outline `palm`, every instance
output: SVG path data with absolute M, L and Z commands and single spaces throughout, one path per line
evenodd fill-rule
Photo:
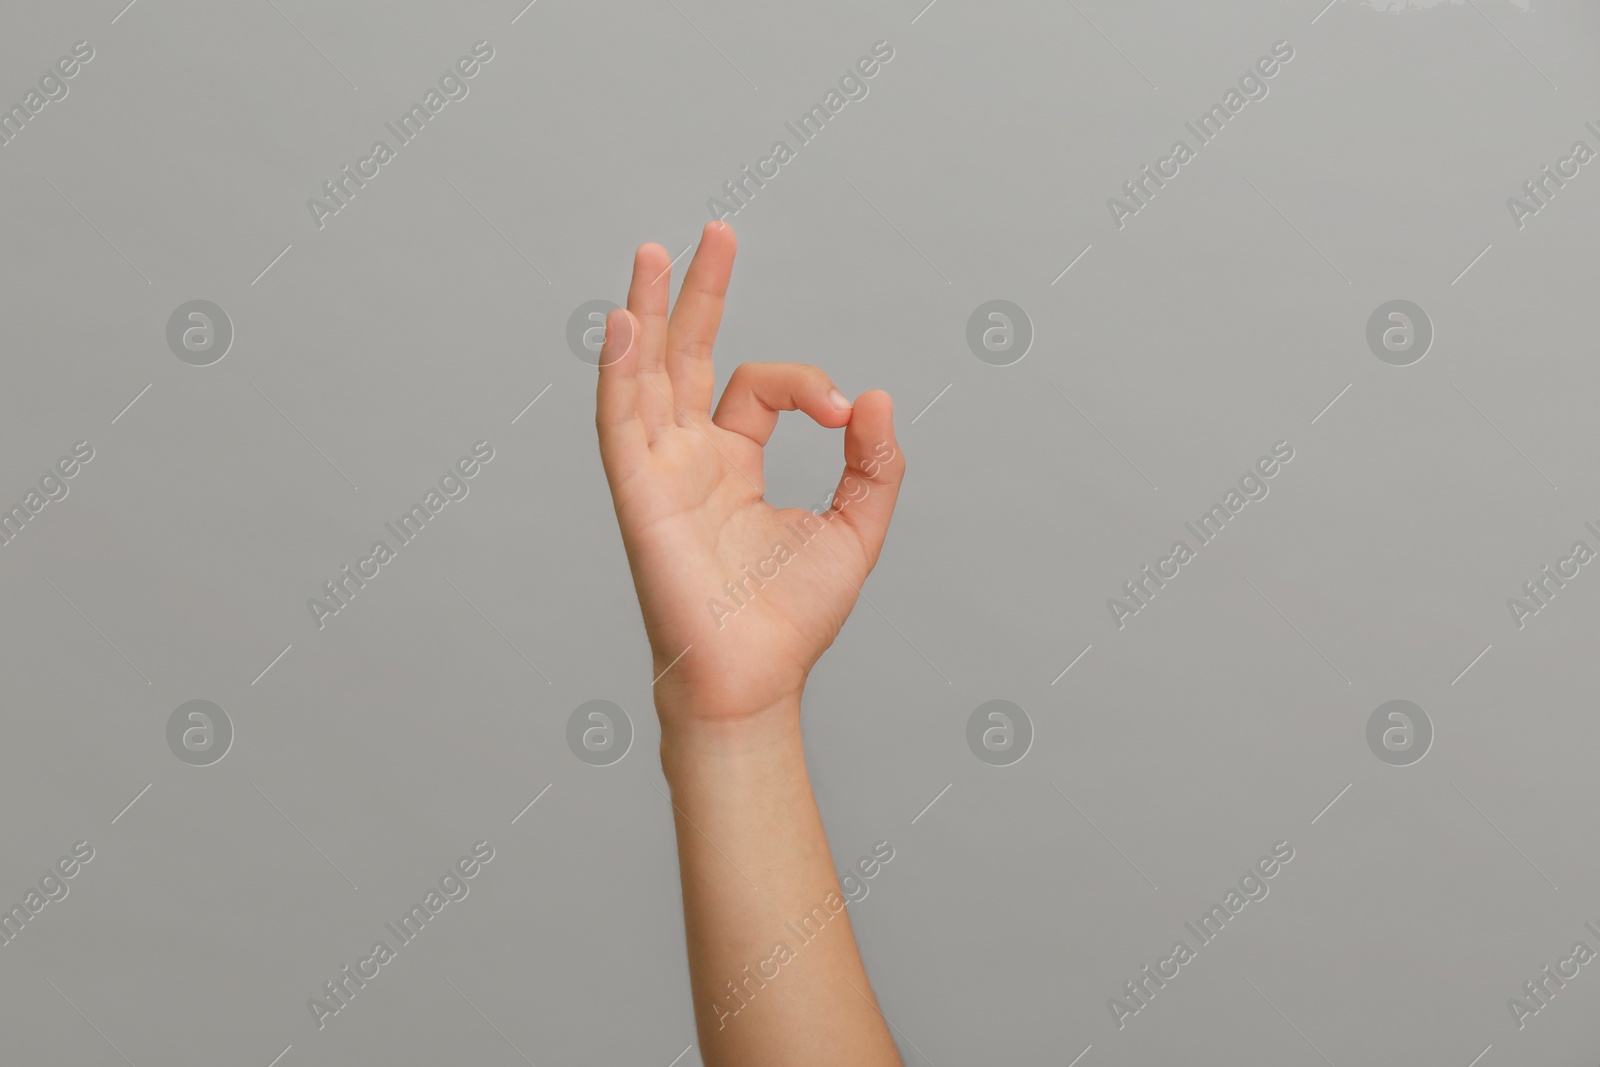
M 891 404 L 884 393 L 867 394 L 851 409 L 820 370 L 796 364 L 746 364 L 734 371 L 714 416 L 710 416 L 711 349 L 733 256 L 732 231 L 713 223 L 702 242 L 670 320 L 666 316 L 666 251 L 648 245 L 639 251 L 627 313 L 613 312 L 602 357 L 598 415 L 602 452 L 652 648 L 660 692 L 691 694 L 695 717 L 728 718 L 754 713 L 799 690 L 810 668 L 839 632 L 881 547 L 903 465 L 893 441 Z M 775 509 L 763 499 L 762 451 L 780 410 L 802 409 L 824 426 L 846 427 L 847 468 L 831 509 L 820 517 L 803 508 Z
M 721 701 L 735 708 L 761 708 L 795 687 L 836 635 L 852 605 L 868 565 L 859 542 L 849 528 L 839 529 L 803 509 L 776 509 L 761 498 L 761 449 L 740 435 L 709 426 L 679 429 L 664 447 L 663 470 L 635 491 L 619 492 L 617 501 L 652 644 L 657 649 L 658 671 L 670 664 L 678 682 L 705 693 L 708 684 L 726 690 Z M 788 550 L 787 559 L 773 549 L 781 544 Z

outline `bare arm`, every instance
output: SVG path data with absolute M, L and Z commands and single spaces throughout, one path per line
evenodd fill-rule
M 819 369 L 798 364 L 744 364 L 734 372 L 713 417 L 712 349 L 736 250 L 731 227 L 708 224 L 669 318 L 669 254 L 657 244 L 637 252 L 627 308 L 609 316 L 596 403 L 601 450 L 652 649 L 664 767 L 675 811 L 691 981 L 703 1060 L 709 1065 L 900 1065 L 862 966 L 805 768 L 799 708 L 808 671 L 837 635 L 880 551 L 905 467 L 893 434 L 891 400 L 882 392 L 865 393 L 852 405 Z M 806 509 L 775 509 L 763 499 L 762 451 L 782 410 L 802 410 L 821 425 L 844 429 L 846 466 L 831 508 L 819 516 Z

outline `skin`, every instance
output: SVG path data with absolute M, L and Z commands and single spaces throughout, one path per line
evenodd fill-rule
M 731 226 L 714 221 L 707 226 L 669 315 L 670 255 L 660 244 L 643 244 L 636 254 L 626 308 L 610 312 L 601 354 L 596 418 L 601 454 L 652 651 L 663 770 L 671 788 L 678 844 L 690 973 L 702 1059 L 709 1067 L 843 1064 L 872 1067 L 902 1064 L 862 965 L 806 770 L 799 718 L 808 672 L 838 634 L 880 552 L 906 465 L 894 436 L 892 400 L 881 390 L 847 401 L 821 369 L 796 363 L 746 363 L 734 370 L 715 409 L 712 352 L 737 247 Z M 781 412 L 795 410 L 844 433 L 845 468 L 831 509 L 820 518 L 805 508 L 776 509 L 764 500 L 763 451 Z M 793 953 L 786 960 L 774 953 L 780 941 Z M 780 541 L 791 551 L 775 558 Z

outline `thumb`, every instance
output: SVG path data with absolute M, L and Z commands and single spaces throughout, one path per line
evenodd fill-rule
M 868 570 L 875 565 L 883 544 L 906 468 L 906 461 L 893 432 L 893 401 L 885 391 L 874 390 L 863 394 L 855 402 L 845 435 L 845 468 L 835 492 L 833 506 L 837 515 L 858 537 L 866 554 Z

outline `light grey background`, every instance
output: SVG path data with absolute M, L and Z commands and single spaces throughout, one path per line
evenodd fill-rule
M 734 220 L 742 245 L 717 359 L 819 362 L 849 392 L 888 388 L 911 469 L 882 563 L 807 693 L 808 758 L 839 867 L 887 839 L 897 852 L 851 913 L 878 994 L 909 1064 L 1592 1064 L 1600 965 L 1589 966 L 1519 1032 L 1505 1002 L 1600 923 L 1593 698 L 1600 581 L 1589 566 L 1519 631 L 1505 602 L 1600 521 L 1593 270 L 1600 164 L 1591 164 L 1520 230 L 1504 203 L 1600 121 L 1596 6 L 1578 0 L 1364 3 L 870 2 L 354 3 L 101 0 L 9 7 L 0 18 L 0 102 L 13 103 L 81 39 L 96 55 L 0 155 L 4 388 L 0 390 L 0 502 L 10 505 L 80 439 L 96 456 L 0 555 L 3 611 L 0 902 L 9 907 L 77 840 L 96 856 L 0 955 L 7 1062 L 65 1064 L 628 1064 L 663 1067 L 694 1044 L 669 808 L 661 795 L 648 655 L 593 438 L 593 371 L 566 348 L 566 317 L 585 300 L 622 298 L 632 248 L 647 239 L 685 250 L 720 190 L 882 39 L 895 58 Z M 469 490 L 319 632 L 305 604 L 480 439 L 496 450 Z M 307 1002 L 480 839 L 497 850 L 470 889 L 319 1032 Z M 1119 631 L 1105 604 L 1280 439 L 1296 456 L 1220 537 Z M 1297 851 L 1270 888 L 1120 1031 L 1107 1004 L 1279 840 Z M 481 39 L 495 58 L 320 231 L 304 204 Z M 1122 230 L 1105 205 L 1281 39 L 1296 57 Z M 785 420 L 767 454 L 774 501 L 814 504 L 837 476 L 838 435 Z M 1025 360 L 994 368 L 966 349 L 967 315 L 991 298 L 1024 307 L 1037 335 Z M 1419 303 L 1437 331 L 1425 360 L 1393 368 L 1366 348 L 1367 316 L 1391 298 Z M 1437 735 L 1421 763 L 1393 768 L 1366 747 L 1367 717 L 1392 698 L 1424 707 Z M 594 768 L 567 750 L 567 716 L 593 698 L 624 707 L 637 735 L 621 762 Z M 1036 731 L 1025 760 L 990 767 L 966 748 L 967 717 L 991 698 L 1019 703 Z M 167 316 L 194 298 L 225 308 L 236 336 L 221 362 L 194 368 L 167 349 Z M 222 706 L 236 733 L 221 762 L 192 767 L 167 748 L 167 717 L 196 698 Z

